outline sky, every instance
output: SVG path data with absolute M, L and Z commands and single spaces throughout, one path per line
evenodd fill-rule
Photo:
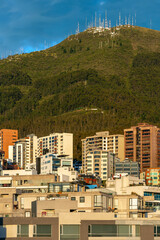
M 160 30 L 160 0 L 0 0 L 0 59 L 12 54 L 42 50 L 58 43 L 65 39 L 68 35 L 75 34 L 79 22 L 80 31 L 82 31 L 88 26 L 92 24 L 92 18 L 94 22 L 95 11 L 98 19 L 100 14 L 103 19 L 105 15 L 105 11 L 107 11 L 108 20 L 110 19 L 113 27 L 119 19 L 119 12 L 121 15 L 122 21 L 125 22 L 125 17 L 132 19 L 132 16 L 135 25 L 135 15 L 136 17 L 136 26 L 151 28 L 156 30 Z

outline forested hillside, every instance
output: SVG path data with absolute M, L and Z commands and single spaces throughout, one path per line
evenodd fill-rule
M 57 45 L 44 51 L 12 56 L 0 61 L 0 128 L 14 128 L 19 129 L 20 137 L 30 133 L 34 133 L 40 136 L 54 132 L 60 132 L 65 131 L 74 133 L 74 158 L 81 159 L 81 138 L 102 130 L 108 130 L 112 133 L 123 133 L 123 129 L 139 122 L 148 122 L 160 126 L 160 36 L 160 32 L 138 27 L 121 27 L 120 30 L 104 31 L 100 33 L 94 33 L 92 29 L 86 31 L 77 35 L 73 35 Z

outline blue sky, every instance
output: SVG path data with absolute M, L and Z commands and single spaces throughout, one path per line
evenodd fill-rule
M 125 16 L 132 18 L 136 15 L 136 22 L 138 26 L 146 27 L 160 30 L 160 0 L 86 0 L 0 0 L 0 57 L 4 57 L 10 54 L 34 51 L 46 48 L 60 42 L 69 35 L 75 33 L 79 21 L 80 25 L 80 31 L 84 31 L 86 24 L 92 23 L 92 16 L 94 19 L 95 12 L 97 12 L 97 16 L 101 15 L 103 17 L 107 9 L 108 19 L 111 19 L 113 26 L 115 24 L 120 12 L 124 23 Z

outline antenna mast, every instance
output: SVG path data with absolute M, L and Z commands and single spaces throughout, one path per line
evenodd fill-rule
M 79 23 L 78 21 L 78 26 L 76 32 L 76 34 L 79 34 Z
M 128 21 L 128 26 L 130 26 L 130 16 L 129 14 Z
M 107 11 L 105 11 L 105 28 L 108 29 L 108 24 L 107 15 Z
M 121 13 L 119 13 L 119 26 L 121 26 Z
M 125 24 L 127 27 L 127 17 L 125 15 Z
M 95 11 L 95 27 L 96 29 L 97 17 L 97 13 Z
M 101 27 L 101 13 L 99 16 L 99 27 Z

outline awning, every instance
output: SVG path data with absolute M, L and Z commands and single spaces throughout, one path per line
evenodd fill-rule
M 89 189 L 93 189 L 97 188 L 97 185 L 86 185 L 85 187 Z

